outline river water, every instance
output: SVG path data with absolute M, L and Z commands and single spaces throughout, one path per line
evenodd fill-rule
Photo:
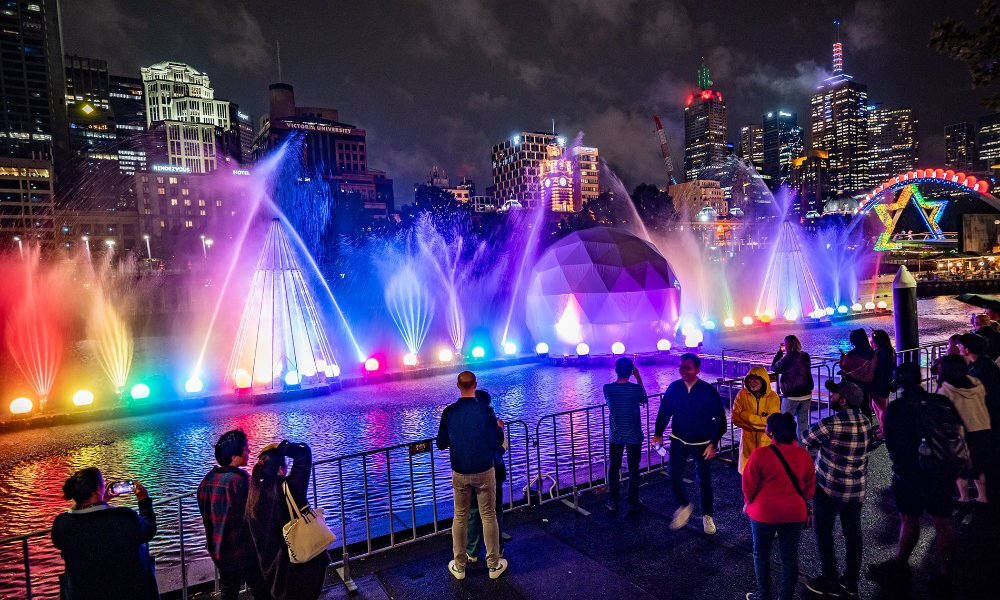
M 141 481 L 155 499 L 191 491 L 214 462 L 212 447 L 220 432 L 240 427 L 250 436 L 251 456 L 265 444 L 283 439 L 308 441 L 316 459 L 334 457 L 435 436 L 441 410 L 456 397 L 453 374 L 344 389 L 323 397 L 274 404 L 226 406 L 84 424 L 30 430 L 0 435 L 0 537 L 50 526 L 54 516 L 68 507 L 60 493 L 61 484 L 72 471 L 88 466 L 100 466 L 108 479 L 129 478 Z M 509 421 L 522 420 L 533 431 L 539 416 L 601 402 L 601 386 L 612 378 L 607 366 L 561 367 L 532 365 L 496 367 L 479 373 L 480 387 L 492 391 L 497 414 Z M 921 342 L 935 341 L 965 330 L 970 307 L 946 298 L 920 300 Z M 856 327 L 892 329 L 892 317 L 887 316 L 795 332 L 813 354 L 831 354 L 844 345 L 849 330 Z M 708 338 L 705 352 L 717 352 L 721 346 L 773 351 L 786 332 L 760 330 L 727 337 L 724 343 Z M 352 490 L 351 498 L 344 501 L 347 520 L 363 520 L 365 508 L 358 471 L 364 467 L 359 462 L 349 463 L 344 485 Z M 0 549 L 0 594 L 6 593 L 23 577 L 12 548 Z M 676 376 L 674 367 L 652 365 L 641 368 L 648 391 L 662 391 Z M 176 559 L 177 537 L 175 529 L 167 526 L 152 545 L 161 566 Z M 339 499 L 324 491 L 337 475 L 319 468 L 320 505 L 327 507 L 328 516 L 340 511 Z M 51 571 L 58 562 L 50 545 L 37 541 L 32 548 L 34 569 Z M 371 460 L 365 467 L 385 480 L 385 465 Z M 398 504 L 429 504 L 430 497 L 396 498 Z M 398 487 L 405 478 L 405 465 L 398 464 L 392 478 Z M 185 507 L 193 524 L 198 524 L 193 502 Z M 414 477 L 426 477 L 425 466 L 418 465 Z

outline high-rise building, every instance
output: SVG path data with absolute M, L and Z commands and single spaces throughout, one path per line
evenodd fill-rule
M 303 167 L 310 176 L 319 177 L 328 182 L 335 199 L 350 194 L 357 194 L 363 203 L 365 213 L 374 218 L 385 218 L 394 206 L 393 183 L 383 171 L 370 169 L 368 165 L 366 130 L 339 121 L 339 111 L 331 108 L 296 106 L 293 86 L 283 83 L 269 85 L 269 113 L 262 118 L 262 126 L 255 139 L 253 155 L 255 160 L 259 160 L 294 136 L 300 136 Z
M 797 125 L 797 114 L 779 110 L 766 113 L 762 118 L 763 167 L 761 172 L 771 189 L 776 191 L 780 185 L 789 181 L 792 161 L 803 153 L 802 129 Z
M 0 79 L 0 156 L 61 160 L 68 150 L 68 132 L 64 99 L 65 89 L 58 6 L 57 0 L 7 1 L 0 12 L 0 60 L 3 66 L 3 75 Z
M 539 189 L 537 183 L 538 169 L 542 160 L 546 157 L 548 145 L 565 146 L 565 138 L 548 133 L 524 131 L 492 147 L 492 165 L 494 192 L 497 206 L 501 208 L 515 203 L 525 208 L 534 208 L 540 202 Z
M 979 169 L 987 172 L 1000 164 L 1000 113 L 979 118 L 976 144 Z
M 146 136 L 146 107 L 143 81 L 139 78 L 109 75 L 109 104 L 114 117 L 117 145 L 118 165 L 121 173 L 130 177 L 138 171 L 146 171 L 148 164 L 144 140 Z
M 976 170 L 976 147 L 975 143 L 976 133 L 972 123 L 966 122 L 961 122 L 946 126 L 944 131 L 945 147 L 945 168 L 961 172 L 969 173 Z
M 737 156 L 741 159 L 750 163 L 758 170 L 762 169 L 764 160 L 763 137 L 763 127 L 759 124 L 750 123 L 741 127 L 740 132 L 740 139 L 737 148 Z
M 715 213 L 713 216 L 726 216 L 729 211 L 727 200 L 719 181 L 705 179 L 691 181 L 669 186 L 668 192 L 673 201 L 674 208 L 683 220 L 707 220 L 704 216 Z
M 168 165 L 185 167 L 193 173 L 205 173 L 215 171 L 219 155 L 230 156 L 234 155 L 233 140 L 239 144 L 238 134 L 233 136 L 235 124 L 230 120 L 230 102 L 216 99 L 208 75 L 200 72 L 187 64 L 168 61 L 141 68 L 146 108 L 146 125 L 149 130 L 157 132 L 156 160 Z
M 250 162 L 252 157 L 253 145 L 256 133 L 253 123 L 253 119 L 251 115 L 242 111 L 236 103 L 230 103 L 230 122 L 236 125 L 232 129 L 234 133 L 235 139 L 228 142 L 232 145 L 234 158 L 241 162 Z
M 918 157 L 917 123 L 910 108 L 900 108 L 892 109 L 870 106 L 868 112 L 869 156 L 869 178 L 872 185 L 877 185 L 901 173 L 915 169 Z
M 813 149 L 807 153 L 794 159 L 791 166 L 791 185 L 793 192 L 791 210 L 804 218 L 811 210 L 822 214 L 822 209 L 830 194 L 829 177 L 829 156 L 826 151 Z
M 579 202 L 581 197 L 574 192 L 576 175 L 573 161 L 567 157 L 563 147 L 558 144 L 551 144 L 546 149 L 546 157 L 539 165 L 537 176 L 539 194 L 542 200 L 546 202 L 548 211 L 554 214 L 578 212 L 581 208 Z
M 51 247 L 54 239 L 54 198 L 53 194 L 54 180 L 51 161 L 46 160 L 0 157 L 0 242 L 5 247 L 30 243 L 37 243 Z
M 571 150 L 575 165 L 574 182 L 575 205 L 582 207 L 582 203 L 594 201 L 600 195 L 600 166 L 599 151 L 597 147 L 573 146 Z
M 697 77 L 699 92 L 691 95 L 687 100 L 684 112 L 685 134 L 685 177 L 688 181 L 697 179 L 700 171 L 714 163 L 721 162 L 729 153 L 727 146 L 727 109 L 720 92 L 711 89 L 712 84 L 709 69 L 703 61 L 698 71 Z
M 118 143 L 114 115 L 110 106 L 110 80 L 106 61 L 67 54 L 64 58 L 66 87 L 65 94 L 66 113 L 68 118 L 70 155 L 68 165 L 60 179 L 60 206 L 70 206 L 77 209 L 112 209 L 119 204 L 121 193 L 129 188 L 128 180 L 120 174 L 117 149 Z
M 865 191 L 870 186 L 868 166 L 868 98 L 867 87 L 854 81 L 843 69 L 843 45 L 838 42 L 833 45 L 833 75 L 822 82 L 817 91 L 811 97 L 810 108 L 812 148 L 828 152 L 830 165 L 829 172 L 831 193 L 835 196 L 850 195 Z

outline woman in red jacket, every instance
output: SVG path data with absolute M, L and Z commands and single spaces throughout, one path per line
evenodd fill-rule
M 766 433 L 772 440 L 771 445 L 759 448 L 752 452 L 742 474 L 742 487 L 746 504 L 744 509 L 751 521 L 757 591 L 746 594 L 748 600 L 771 598 L 770 559 L 774 539 L 777 535 L 782 567 L 780 600 L 791 600 L 794 596 L 798 573 L 798 549 L 799 537 L 808 514 L 808 502 L 813 496 L 815 488 L 815 469 L 809 453 L 795 443 L 796 423 L 789 413 L 776 413 L 767 417 Z

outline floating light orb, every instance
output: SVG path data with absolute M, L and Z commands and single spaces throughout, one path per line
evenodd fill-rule
M 315 367 L 317 372 L 326 373 L 328 364 L 324 359 L 320 358 L 315 360 Z
M 315 363 L 305 362 L 300 368 L 300 374 L 305 377 L 311 377 L 315 375 L 319 369 Z
M 703 341 L 704 337 L 702 332 L 697 329 L 692 329 L 685 337 L 685 346 L 689 348 L 695 348 L 699 346 Z
M 611 347 L 612 354 L 616 355 L 620 355 L 624 354 L 625 350 L 625 345 L 621 342 L 614 342 Z
M 238 389 L 246 389 L 251 387 L 252 383 L 252 379 L 250 373 L 245 369 L 240 368 L 234 373 L 234 383 Z
M 867 310 L 875 310 L 876 306 L 874 302 L 869 302 L 865 303 L 864 308 Z
M 832 307 L 826 307 L 824 310 L 825 314 L 829 316 L 829 315 L 833 315 L 835 313 L 835 309 Z
M 590 353 L 590 348 L 588 344 L 581 342 L 576 347 L 576 351 L 579 356 L 588 356 Z
M 326 373 L 327 377 L 333 378 L 340 377 L 341 373 L 341 368 L 337 364 L 333 364 L 327 366 Z
M 479 359 L 484 358 L 485 354 L 485 350 L 482 346 L 477 346 L 472 349 L 472 357 Z
M 375 372 L 380 368 L 380 364 L 378 360 L 373 357 L 369 357 L 364 363 L 364 370 L 368 372 Z
M 789 308 L 784 312 L 783 317 L 788 321 L 794 321 L 798 319 L 799 315 L 799 311 L 793 308 Z
M 10 403 L 9 408 L 11 414 L 28 414 L 33 408 L 33 401 L 25 397 L 20 397 L 15 399 Z
M 296 386 L 301 383 L 301 379 L 299 374 L 296 370 L 291 370 L 285 375 L 284 380 L 285 384 L 289 386 Z
M 136 400 L 144 399 L 148 398 L 150 394 L 150 390 L 149 386 L 143 383 L 138 383 L 131 387 L 130 393 L 131 397 Z
M 453 352 L 448 349 L 441 349 L 438 354 L 438 359 L 440 362 L 447 363 L 452 361 L 454 357 Z
M 503 346 L 503 350 L 506 355 L 515 355 L 517 352 L 517 347 L 515 343 L 508 341 Z
M 403 365 L 409 367 L 416 366 L 418 361 L 416 355 L 412 353 L 406 353 L 403 358 Z
M 536 346 L 535 350 L 537 355 L 544 355 L 549 353 L 549 348 L 548 344 L 544 342 L 539 342 Z
M 840 314 L 845 314 L 848 312 L 848 308 L 849 307 L 842 305 L 837 308 L 837 312 Z
M 656 347 L 658 351 L 666 352 L 671 349 L 671 344 L 669 340 L 665 339 L 661 339 L 657 341 Z
M 876 304 L 876 308 L 882 310 L 887 309 L 887 303 L 884 301 L 880 301 Z
M 730 328 L 735 326 L 735 324 L 736 324 L 734 319 L 730 317 L 731 318 L 726 318 L 724 321 L 724 327 Z
M 708 320 L 702 323 L 702 325 L 704 330 L 714 330 L 716 327 L 715 321 Z
M 201 392 L 203 389 L 203 383 L 197 376 L 193 376 L 187 380 L 184 387 L 186 392 L 192 394 Z
M 280 372 L 276 374 L 272 375 L 268 370 L 263 369 L 259 369 L 255 371 L 255 378 L 258 383 L 270 383 L 272 379 L 280 375 Z
M 72 403 L 76 406 L 84 406 L 92 404 L 94 400 L 94 395 L 90 390 L 82 389 L 73 394 L 72 399 Z
M 742 320 L 742 324 L 745 326 L 749 326 L 753 324 L 753 318 L 749 316 L 745 316 Z
M 770 314 L 766 313 L 758 316 L 758 321 L 763 324 L 766 324 L 771 322 L 772 321 L 772 317 Z
M 855 303 L 851 305 L 851 310 L 856 312 L 864 310 L 862 304 L 858 303 Z

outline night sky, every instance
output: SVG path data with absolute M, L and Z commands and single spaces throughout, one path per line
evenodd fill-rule
M 868 86 L 870 98 L 888 107 L 911 106 L 919 120 L 920 166 L 942 166 L 944 125 L 984 115 L 965 68 L 927 48 L 930 26 L 947 15 L 971 21 L 979 0 L 871 2 L 830 1 L 640 0 L 549 0 L 542 2 L 467 0 L 260 0 L 241 2 L 226 0 L 91 0 L 62 2 L 65 52 L 109 60 L 111 73 L 138 76 L 140 66 L 166 60 L 183 61 L 209 74 L 217 96 L 234 101 L 257 118 L 266 111 L 266 89 L 277 77 L 274 40 L 280 41 L 283 80 L 295 86 L 298 105 L 337 107 L 343 121 L 368 130 L 370 167 L 386 170 L 395 181 L 396 206 L 412 200 L 412 184 L 423 180 L 433 164 L 442 165 L 454 179 L 471 176 L 481 192 L 491 183 L 490 151 L 493 144 L 520 130 L 549 130 L 554 117 L 558 132 L 571 137 L 582 131 L 629 187 L 641 182 L 666 183 L 650 115 L 662 115 L 678 166 L 683 148 L 682 106 L 693 88 L 700 55 L 706 57 L 716 86 L 728 104 L 730 140 L 737 141 L 740 124 L 760 121 L 763 112 L 779 108 L 797 111 L 800 124 L 808 131 L 808 96 L 818 82 L 829 74 L 835 19 L 841 20 L 846 72 Z

